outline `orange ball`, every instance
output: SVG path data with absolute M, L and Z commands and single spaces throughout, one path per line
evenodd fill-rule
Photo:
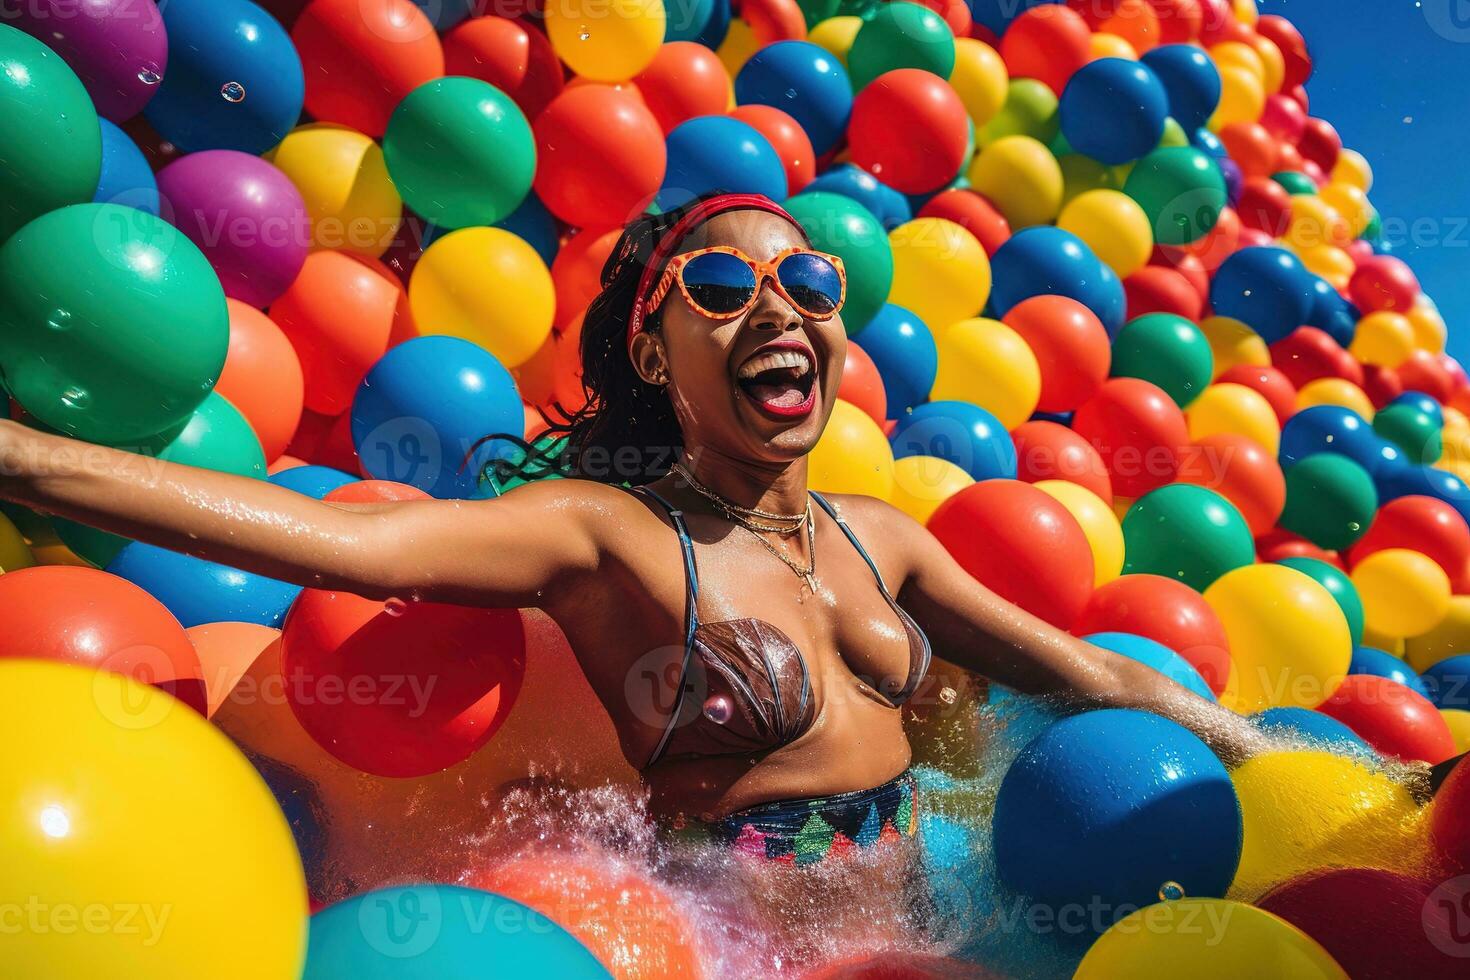
M 873 361 L 856 342 L 848 340 L 844 372 L 838 391 L 838 397 L 855 405 L 872 418 L 880 427 L 885 425 L 887 416 L 887 401 L 881 377 Z
M 208 701 L 206 716 L 212 718 L 240 680 L 267 648 L 279 641 L 280 631 L 275 628 L 253 623 L 237 622 L 219 622 L 191 627 L 185 631 L 199 658 Z
M 1232 503 L 1242 515 L 1253 536 L 1262 535 L 1274 527 L 1284 508 L 1286 493 L 1285 478 L 1275 457 L 1257 442 L 1241 435 L 1230 433 L 1218 433 L 1202 438 L 1182 455 L 1176 481 L 1200 486 L 1216 491 Z
M 533 121 L 537 152 L 537 166 L 533 189 L 553 215 L 577 227 L 609 228 L 622 225 L 644 210 L 662 184 L 667 158 L 664 136 L 658 121 L 639 96 L 604 85 L 587 84 L 566 89 Z
M 556 297 L 553 326 L 560 331 L 574 319 L 580 316 L 601 290 L 601 273 L 607 259 L 621 234 L 621 227 L 610 230 L 583 229 L 573 234 L 557 252 L 550 269 Z
M 730 77 L 716 53 L 704 45 L 693 41 L 676 41 L 661 45 L 653 59 L 645 69 L 633 79 L 645 102 L 665 134 L 684 121 L 697 116 L 723 114 L 729 106 L 732 91 Z
M 1107 332 L 1096 316 L 1083 304 L 1063 296 L 1039 295 L 1028 299 L 1012 308 L 1003 318 L 1003 322 L 1019 334 L 1035 354 L 1041 375 L 1041 387 L 1037 410 L 1047 412 L 1060 412 L 1074 409 L 1093 396 L 1107 378 L 1111 361 L 1111 349 Z
M 1260 122 L 1234 122 L 1222 128 L 1218 135 L 1231 157 L 1240 167 L 1245 178 L 1266 178 L 1281 169 L 1279 160 L 1281 143 Z
M 1086 21 L 1081 15 L 1064 6 L 1045 5 L 1028 10 L 1013 21 L 1001 39 L 999 52 L 1004 60 L 1011 78 L 1032 78 L 1042 82 L 1059 96 L 1074 73 L 1091 60 L 1091 32 Z
M 284 452 L 299 424 L 304 402 L 304 383 L 301 365 L 294 348 L 278 325 L 263 313 L 234 299 L 227 299 L 230 325 L 228 350 L 223 370 L 215 387 L 249 422 L 260 442 L 267 461 L 274 461 Z
M 798 193 L 816 177 L 816 156 L 809 138 L 799 123 L 787 113 L 775 107 L 756 104 L 738 106 L 730 115 L 750 125 L 764 136 L 775 150 L 783 165 L 787 180 L 788 196 Z
M 1101 21 L 1096 29 L 1100 32 L 1109 33 L 1122 38 L 1129 43 L 1138 54 L 1142 55 L 1160 44 L 1161 31 L 1159 18 L 1147 0 L 1119 0 L 1112 15 Z
M 800 6 L 793 0 L 744 0 L 739 7 L 739 17 L 751 27 L 757 46 L 762 47 L 784 40 L 805 40 L 807 33 L 805 17 Z

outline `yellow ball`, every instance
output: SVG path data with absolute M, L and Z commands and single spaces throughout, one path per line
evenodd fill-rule
M 546 6 L 545 25 L 553 50 L 576 75 L 595 81 L 616 82 L 629 79 L 641 72 L 653 59 L 664 39 L 666 14 L 662 0 L 616 0 L 610 4 L 603 0 L 564 0 Z
M 1364 363 L 1388 367 L 1397 367 L 1407 359 L 1416 348 L 1414 330 L 1408 318 L 1402 314 L 1390 311 L 1378 311 L 1361 318 L 1348 352 Z
M 732 80 L 744 65 L 761 47 L 752 27 L 745 21 L 735 17 L 730 22 L 726 36 L 717 49 L 717 55 Z
M 1243 901 L 1254 901 L 1272 887 L 1308 871 L 1331 866 L 1364 867 L 1413 870 L 1424 852 L 1418 807 L 1404 786 L 1354 759 L 1326 752 L 1297 750 L 1268 753 L 1248 759 L 1231 773 L 1241 806 L 1243 825 L 1243 848 L 1236 876 L 1228 895 Z
M 1300 410 L 1319 405 L 1334 405 L 1351 409 L 1366 421 L 1371 421 L 1376 413 L 1371 400 L 1361 388 L 1346 379 L 1328 377 L 1314 379 L 1302 387 L 1297 394 L 1297 408 Z
M 409 295 L 413 316 L 421 334 L 457 336 L 483 346 L 509 369 L 518 366 L 533 357 L 551 331 L 555 300 L 552 278 L 539 254 L 520 237 L 498 228 L 472 227 L 455 231 L 435 241 L 421 256 L 410 278 Z
M 1378 633 L 1364 625 L 1362 645 L 1385 651 L 1401 658 L 1405 658 L 1406 648 L 1405 637 L 1394 637 Z
M 1412 328 L 1416 347 L 1434 353 L 1442 353 L 1445 347 L 1447 336 L 1447 329 L 1444 319 L 1432 303 L 1421 295 L 1420 301 L 1405 314 Z
M 1253 26 L 1258 22 L 1259 14 L 1256 0 L 1233 0 L 1232 7 L 1236 18 L 1247 26 Z
M 1325 245 L 1340 247 L 1351 241 L 1347 223 L 1339 213 L 1323 199 L 1315 195 L 1297 194 L 1290 197 L 1290 223 L 1284 237 L 1286 242 L 1299 252 L 1314 249 Z
M 955 42 L 955 63 L 948 81 L 960 97 L 971 120 L 977 128 L 983 126 L 1000 111 L 1008 95 L 1009 77 L 1005 62 L 994 49 L 980 40 L 971 38 L 957 38 Z
M 936 335 L 938 354 L 938 371 L 930 396 L 933 401 L 950 400 L 966 401 L 987 409 L 1008 432 L 1026 421 L 1035 410 L 1040 394 L 1040 370 L 1035 355 L 1022 337 L 1008 325 L 993 319 L 975 318 L 957 322 Z
M 8 917 L 1 956 L 6 976 L 70 979 L 126 975 L 161 980 L 290 980 L 299 976 L 304 957 L 308 909 L 303 869 L 287 822 L 265 782 L 226 736 L 172 696 L 119 675 L 43 661 L 0 660 L 0 822 L 0 850 L 10 911 L 24 917 L 20 928 Z
M 1225 433 L 1247 436 L 1274 454 L 1279 450 L 1280 436 L 1280 425 L 1274 410 L 1262 394 L 1244 385 L 1233 383 L 1215 383 L 1207 387 L 1188 407 L 1185 412 L 1190 438 L 1196 442 L 1210 435 Z
M 1308 270 L 1322 278 L 1339 291 L 1346 290 L 1356 269 L 1356 264 L 1350 255 L 1341 248 L 1330 244 L 1323 244 L 1312 248 L 1298 248 L 1297 253 L 1303 264 Z
M 1033 485 L 1060 502 L 1077 520 L 1087 538 L 1094 560 L 1095 586 L 1099 587 L 1117 578 L 1121 573 L 1124 560 L 1124 540 L 1120 522 L 1109 503 L 1104 502 L 1091 491 L 1077 484 L 1062 480 L 1044 480 Z
M 1251 40 L 1251 46 L 1261 58 L 1263 67 L 1263 86 L 1268 95 L 1279 92 L 1285 80 L 1285 59 L 1278 45 L 1273 41 L 1260 35 L 1255 35 Z
M 1347 980 L 1347 974 L 1317 942 L 1285 920 L 1254 906 L 1213 898 L 1189 898 L 1146 906 L 1121 919 L 1096 940 L 1080 963 L 1072 980 L 1116 980 L 1133 977 L 1187 977 L 1191 980 L 1226 980 L 1265 975 L 1293 980 Z
M 1260 54 L 1253 46 L 1237 41 L 1226 41 L 1207 48 L 1209 55 L 1221 72 L 1231 68 L 1241 68 L 1253 76 L 1264 86 L 1265 78 L 1265 68 Z
M 1149 218 L 1140 205 L 1131 198 L 1117 190 L 1100 189 L 1083 192 L 1064 207 L 1057 221 L 1057 227 L 1070 232 L 1085 242 L 1098 258 L 1110 266 L 1120 278 L 1126 278 L 1148 263 L 1154 247 L 1152 227 Z
M 1222 86 L 1222 95 L 1215 113 L 1210 122 L 1210 127 L 1216 131 L 1236 122 L 1256 122 L 1264 110 L 1266 94 L 1260 75 L 1239 64 L 1228 64 L 1220 70 Z M 1254 55 L 1250 48 L 1240 46 Z
M 847 55 L 864 21 L 858 16 L 837 16 L 828 18 L 815 25 L 808 34 L 807 40 L 822 47 L 837 58 L 845 67 L 847 63 Z M 956 44 L 958 66 L 958 41 Z
M 1445 615 L 1429 630 L 1404 640 L 1404 657 L 1417 673 L 1423 673 L 1439 662 L 1470 650 L 1470 596 L 1454 595 L 1450 598 Z
M 938 336 L 951 324 L 977 314 L 984 306 L 991 289 L 991 272 L 989 260 L 978 240 L 966 229 L 945 219 L 929 217 L 913 220 L 897 227 L 888 236 L 893 257 L 894 273 L 889 301 L 912 311 Z
M 1440 709 L 1440 714 L 1450 730 L 1455 742 L 1455 751 L 1462 754 L 1470 750 L 1470 711 L 1459 709 Z
M 1345 147 L 1341 152 L 1331 174 L 1331 182 L 1349 184 L 1355 186 L 1366 193 L 1372 190 L 1373 182 L 1373 174 L 1371 166 L 1365 157 L 1358 151 Z
M 1444 618 L 1449 610 L 1451 595 L 1450 580 L 1440 565 L 1420 552 L 1398 548 L 1375 552 L 1362 559 L 1352 569 L 1351 578 L 1362 602 L 1365 624 L 1377 632 L 1393 636 L 1416 637 L 1429 631 Z
M 886 500 L 892 496 L 895 476 L 895 464 L 890 445 L 882 430 L 870 416 L 849 402 L 838 399 L 818 443 L 808 455 L 808 480 L 811 487 L 821 492 L 862 494 Z
M 1244 713 L 1278 706 L 1317 707 L 1342 681 L 1351 658 L 1352 642 L 1346 618 L 1329 591 L 1305 574 L 1281 564 L 1256 564 L 1233 569 L 1210 585 L 1203 596 L 1215 612 L 1227 634 L 1233 670 L 1231 680 L 1232 707 Z
M 0 573 L 31 567 L 36 564 L 36 559 L 22 534 L 8 516 L 0 513 Z
M 1138 60 L 1138 53 L 1128 41 L 1118 35 L 1107 32 L 1098 32 L 1091 35 L 1090 42 L 1090 52 L 1092 61 L 1101 58 L 1121 58 L 1127 60 Z
M 1053 222 L 1060 212 L 1064 180 L 1058 162 L 1044 144 L 1030 137 L 1017 135 L 1001 138 L 979 152 L 969 169 L 968 178 L 973 189 L 987 198 L 1001 211 L 1014 230 Z
M 371 138 L 352 129 L 328 123 L 312 123 L 295 129 L 265 157 L 287 176 L 301 194 L 311 226 L 312 248 L 350 252 L 372 258 L 380 257 L 394 242 L 402 217 L 402 201 L 388 173 L 381 147 Z
M 940 504 L 975 481 L 960 467 L 950 461 L 930 456 L 917 455 L 901 458 L 894 462 L 894 485 L 890 501 L 893 505 L 921 523 L 925 523 Z
M 1267 366 L 1272 364 L 1269 349 L 1262 338 L 1251 328 L 1240 321 L 1225 316 L 1213 316 L 1200 321 L 1199 326 L 1211 348 L 1214 363 L 1213 372 L 1216 378 L 1236 365 Z
M 1373 209 L 1364 190 L 1354 184 L 1334 181 L 1319 191 L 1320 198 L 1338 212 L 1347 223 L 1348 231 L 1351 237 L 1357 237 L 1366 229 L 1372 218 Z

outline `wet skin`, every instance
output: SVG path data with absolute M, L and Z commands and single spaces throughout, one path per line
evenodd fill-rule
M 616 727 L 629 764 L 642 769 L 663 733 L 683 652 L 684 570 L 677 538 L 663 511 L 622 489 L 583 479 L 529 484 L 495 500 L 352 505 L 326 503 L 259 481 L 90 448 L 80 469 L 68 441 L 4 421 L 0 425 L 1 497 L 126 535 L 282 580 L 380 598 L 399 597 L 497 607 L 541 607 L 558 622 Z M 868 568 L 831 518 L 815 506 L 816 596 L 748 532 L 729 523 L 684 482 L 668 476 L 652 488 L 683 509 L 696 546 L 702 623 L 753 616 L 785 630 L 806 656 L 818 709 L 815 724 L 795 742 L 760 755 L 665 759 L 644 771 L 658 813 L 709 819 L 767 801 L 871 788 L 903 772 L 911 755 L 898 710 L 859 678 L 904 680 L 911 659 L 906 635 Z M 690 308 L 676 287 L 664 301 L 658 330 L 637 337 L 631 355 L 644 380 L 666 382 L 682 429 L 686 462 L 702 483 L 741 505 L 789 515 L 806 506 L 807 458 L 834 407 L 847 341 L 840 319 L 807 321 L 767 284 L 751 311 L 731 321 L 708 320 Z M 1083 643 L 1004 601 L 970 577 L 920 524 L 884 502 L 863 496 L 831 495 L 900 602 L 928 634 L 936 655 L 1027 693 L 1060 695 L 1079 706 L 1122 706 L 1157 711 L 1193 729 L 1229 760 L 1259 750 L 1264 743 L 1244 720 L 1133 661 Z M 762 410 L 737 382 L 739 367 L 759 349 L 780 339 L 808 346 L 815 366 L 815 406 L 805 417 L 781 417 Z M 687 238 L 683 251 L 723 243 L 763 260 L 805 240 L 799 230 L 775 215 L 747 210 L 718 215 Z M 766 536 L 803 565 L 808 557 L 803 536 Z

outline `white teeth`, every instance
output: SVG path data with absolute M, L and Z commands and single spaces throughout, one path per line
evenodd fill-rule
M 803 353 L 791 350 L 785 350 L 765 353 L 749 360 L 742 365 L 738 373 L 739 379 L 748 380 L 765 371 L 782 368 L 793 368 L 797 370 L 797 377 L 803 376 L 812 370 L 811 360 Z

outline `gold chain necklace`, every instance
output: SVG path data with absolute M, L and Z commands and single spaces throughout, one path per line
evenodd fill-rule
M 753 529 L 743 523 L 738 525 L 747 530 L 767 550 L 781 561 L 800 579 L 804 580 L 808 590 L 815 596 L 817 590 L 814 575 L 816 558 L 814 532 L 814 523 L 811 519 L 810 502 L 804 515 L 805 520 L 810 559 L 805 566 L 793 560 L 781 550 L 774 546 Z
M 676 463 L 670 468 L 677 473 L 698 493 L 710 501 L 730 520 L 749 529 L 789 534 L 800 530 L 803 525 L 810 525 L 810 503 L 800 515 L 784 515 L 739 505 L 698 481 L 690 471 L 680 463 Z

